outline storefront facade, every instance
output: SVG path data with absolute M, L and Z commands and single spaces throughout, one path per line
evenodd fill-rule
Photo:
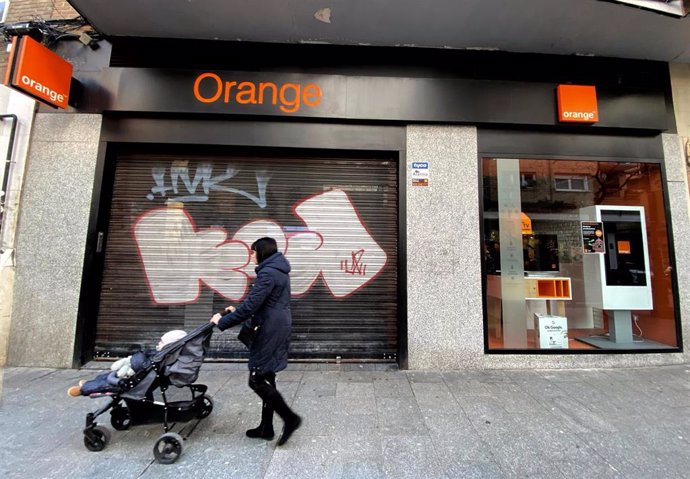
M 599 60 L 515 55 L 435 53 L 430 60 L 417 54 L 377 66 L 391 49 L 373 49 L 367 58 L 334 66 L 315 61 L 324 48 L 195 44 L 185 48 L 206 53 L 174 67 L 165 54 L 152 64 L 125 42 L 106 52 L 64 52 L 84 65 L 74 74 L 82 87 L 74 107 L 67 113 L 40 112 L 36 116 L 17 238 L 17 264 L 9 363 L 75 367 L 92 359 L 121 356 L 172 328 L 189 329 L 245 295 L 253 274 L 248 262 L 248 245 L 259 236 L 274 236 L 292 264 L 294 331 L 291 357 L 304 361 L 395 363 L 413 369 L 614 366 L 663 364 L 685 362 L 683 293 L 688 189 L 680 138 L 675 133 L 666 64 Z M 596 118 L 579 116 L 559 121 L 557 87 L 572 84 L 596 86 Z M 215 335 L 211 357 L 240 360 L 246 356 L 233 334 Z M 597 231 L 612 249 L 592 250 Z M 512 69 L 525 63 L 535 68 L 527 75 Z M 288 66 L 271 59 L 288 57 L 301 59 Z

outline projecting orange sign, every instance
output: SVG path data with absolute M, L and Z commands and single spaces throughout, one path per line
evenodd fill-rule
M 594 123 L 598 121 L 598 109 L 596 91 L 595 86 L 571 85 L 558 85 L 557 91 L 559 122 L 584 123 Z
M 8 67 L 5 80 L 5 84 L 54 107 L 67 108 L 73 68 L 71 64 L 30 37 L 13 37 L 11 56 L 8 62 Z

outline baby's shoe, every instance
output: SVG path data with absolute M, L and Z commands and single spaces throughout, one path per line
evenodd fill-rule
M 81 395 L 81 386 L 73 386 L 69 388 L 68 388 L 67 392 L 68 396 L 75 397 L 77 397 Z

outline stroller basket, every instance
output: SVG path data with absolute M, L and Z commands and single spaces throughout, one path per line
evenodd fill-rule
M 90 451 L 99 451 L 105 448 L 110 438 L 110 431 L 96 423 L 96 418 L 111 409 L 111 425 L 118 430 L 125 430 L 134 425 L 157 423 L 163 423 L 164 434 L 158 438 L 154 447 L 154 456 L 161 463 L 173 463 L 178 459 L 182 451 L 182 443 L 193 431 L 201 420 L 209 415 L 213 408 L 213 401 L 205 394 L 208 386 L 193 383 L 198 377 L 205 356 L 208 350 L 214 325 L 209 322 L 196 328 L 183 338 L 168 345 L 155 355 L 148 366 L 131 377 L 121 380 L 115 391 L 106 394 L 112 398 L 107 405 L 92 413 L 87 414 L 84 432 L 84 444 Z M 171 385 L 181 388 L 189 388 L 191 399 L 182 401 L 168 402 L 166 392 Z M 185 436 L 181 436 L 187 424 L 177 433 L 170 431 L 179 422 L 188 422 L 197 419 Z M 154 401 L 155 391 L 160 391 L 163 401 Z M 95 394 L 91 397 L 103 396 L 103 394 Z

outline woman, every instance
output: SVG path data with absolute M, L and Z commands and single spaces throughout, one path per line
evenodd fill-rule
M 251 245 L 251 259 L 258 265 L 255 269 L 257 277 L 248 294 L 237 308 L 231 306 L 225 309 L 230 313 L 223 316 L 217 312 L 211 320 L 221 331 L 249 320 L 253 326 L 260 325 L 259 333 L 251 345 L 248 366 L 250 371 L 249 386 L 263 401 L 261 422 L 258 427 L 245 431 L 248 437 L 270 440 L 274 438 L 273 421 L 273 412 L 277 412 L 284 422 L 283 432 L 278 442 L 279 446 L 285 444 L 295 430 L 300 427 L 301 418 L 292 411 L 276 388 L 275 378 L 276 373 L 286 368 L 292 321 L 289 304 L 291 292 L 289 274 L 291 268 L 288 261 L 277 249 L 276 240 L 265 236 Z

